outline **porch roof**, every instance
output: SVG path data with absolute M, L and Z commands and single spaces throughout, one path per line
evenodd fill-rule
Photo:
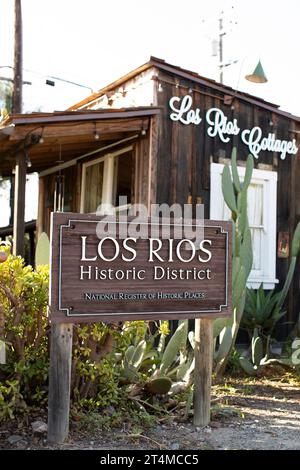
M 39 172 L 47 169 L 58 163 L 58 160 L 65 162 L 78 158 L 87 153 L 99 150 L 108 145 L 127 139 L 133 139 L 139 137 L 142 130 L 147 131 L 151 117 L 159 113 L 160 109 L 156 107 L 138 107 L 134 108 L 114 109 L 68 111 L 48 113 L 17 114 L 8 116 L 0 127 L 0 176 L 9 176 L 14 168 L 17 154 L 23 153 L 24 158 L 30 159 L 31 165 L 29 172 Z

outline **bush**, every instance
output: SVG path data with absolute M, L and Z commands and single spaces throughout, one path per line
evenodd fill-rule
M 10 255 L 7 261 L 0 265 L 0 339 L 6 343 L 6 364 L 0 364 L 0 419 L 11 418 L 33 406 L 46 406 L 48 394 L 49 345 L 50 327 L 47 314 L 49 278 L 49 266 L 40 266 L 35 270 L 30 266 L 25 266 L 23 258 Z M 126 386 L 120 386 L 120 379 L 122 372 L 122 358 L 130 345 L 136 345 L 144 338 L 149 325 L 143 321 L 135 321 L 111 325 L 99 322 L 94 324 L 74 325 L 73 332 L 73 340 L 71 394 L 73 405 L 77 410 L 98 410 L 111 405 L 118 405 L 123 401 L 127 391 Z
M 26 406 L 41 402 L 45 399 L 48 370 L 48 327 L 47 314 L 48 292 L 48 270 L 46 266 L 33 270 L 31 266 L 25 266 L 21 257 L 9 256 L 8 260 L 0 266 L 0 339 L 6 343 L 6 364 L 0 365 L 0 417 L 12 417 L 16 411 L 24 411 Z

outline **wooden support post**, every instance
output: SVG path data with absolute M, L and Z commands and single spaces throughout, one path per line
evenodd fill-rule
M 28 261 L 31 266 L 35 268 L 35 244 L 36 246 L 35 239 L 36 239 L 35 235 L 35 231 L 34 229 L 32 230 L 33 229 L 29 230 L 29 240 L 30 248 L 29 255 L 29 259 Z
M 15 176 L 14 199 L 14 213 L 13 236 L 13 255 L 19 255 L 24 256 L 24 248 L 25 226 L 25 194 L 26 182 L 27 164 L 24 152 L 19 152 L 16 158 Z
M 201 427 L 208 425 L 210 421 L 211 391 L 212 364 L 213 360 L 213 320 L 209 319 L 195 319 L 195 360 L 194 383 L 194 426 Z
M 45 200 L 45 182 L 44 178 L 40 177 L 39 178 L 38 199 L 38 213 L 37 217 L 36 234 L 36 240 L 38 241 L 40 236 L 45 230 L 44 223 L 46 207 Z
M 72 342 L 73 324 L 52 324 L 51 329 L 50 363 L 49 386 L 48 413 L 48 441 L 52 443 L 63 443 L 68 436 L 69 428 L 70 392 L 72 353 Z

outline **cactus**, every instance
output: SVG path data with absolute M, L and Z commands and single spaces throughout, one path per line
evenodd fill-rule
M 253 376 L 257 374 L 257 370 L 256 369 L 249 359 L 245 358 L 246 357 L 241 357 L 239 360 L 239 362 L 244 371 L 248 374 L 247 375 Z
M 233 314 L 230 319 L 216 319 L 214 326 L 214 338 L 219 337 L 219 346 L 214 356 L 216 365 L 215 370 L 218 375 L 221 375 L 225 370 L 229 356 L 234 345 L 244 309 L 246 292 L 246 283 L 252 267 L 253 259 L 251 236 L 247 214 L 247 191 L 250 184 L 254 166 L 254 161 L 252 155 L 248 156 L 244 181 L 241 182 L 238 175 L 237 162 L 237 153 L 235 147 L 232 152 L 231 161 L 231 173 L 228 166 L 225 165 L 222 176 L 222 190 L 225 202 L 231 211 L 231 216 L 233 223 L 233 239 L 232 302 Z
M 138 383 L 141 377 L 140 372 L 147 372 L 150 376 L 144 388 L 152 394 L 164 394 L 170 391 L 173 382 L 189 385 L 191 376 L 194 369 L 194 361 L 192 355 L 187 353 L 188 333 L 188 320 L 181 320 L 175 332 L 165 347 L 165 339 L 168 329 L 162 328 L 151 338 L 141 340 L 136 346 L 130 345 L 125 352 L 122 364 L 122 380 L 126 382 Z M 154 346 L 154 339 L 160 334 L 159 340 L 157 349 Z M 191 333 L 189 336 L 192 339 Z
M 145 340 L 143 340 L 139 342 L 134 351 L 131 357 L 131 362 L 134 368 L 137 369 L 138 369 L 142 362 L 146 348 L 147 345 Z
M 166 347 L 161 360 L 161 365 L 159 369 L 159 373 L 160 375 L 165 373 L 167 369 L 171 366 L 180 350 L 180 348 L 185 346 L 187 340 L 188 332 L 188 320 L 179 321 L 179 325 L 175 332 L 169 341 Z
M 287 295 L 295 270 L 297 257 L 299 253 L 300 247 L 300 222 L 298 222 L 297 226 L 294 233 L 291 248 L 291 259 L 287 276 L 283 287 L 280 293 L 279 299 L 277 304 L 279 309 L 281 309 L 283 305 Z
M 258 367 L 260 364 L 263 358 L 263 343 L 261 337 L 259 337 L 256 328 L 251 342 L 252 358 L 252 362 Z
M 172 382 L 170 378 L 166 377 L 161 377 L 153 379 L 146 383 L 145 388 L 145 389 L 153 395 L 161 395 L 166 394 L 170 391 L 172 384 Z
M 241 366 L 245 372 L 249 375 L 253 376 L 259 374 L 263 366 L 268 363 L 267 356 L 264 357 L 263 352 L 263 343 L 262 339 L 258 334 L 255 328 L 254 334 L 252 338 L 251 345 L 251 355 L 252 363 L 249 358 L 244 357 L 240 357 L 239 361 Z
M 49 239 L 46 233 L 44 232 L 43 232 L 38 239 L 37 246 L 36 244 L 35 259 L 35 266 L 46 265 L 50 263 L 50 244 Z
M 138 371 L 142 362 L 146 348 L 146 342 L 147 341 L 143 340 L 139 342 L 137 346 L 130 345 L 127 349 L 124 356 L 123 366 L 123 370 L 122 377 L 130 381 L 134 381 L 134 380 L 138 379 Z

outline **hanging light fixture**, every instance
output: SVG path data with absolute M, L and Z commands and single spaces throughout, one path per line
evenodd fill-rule
M 95 121 L 94 126 L 94 138 L 95 140 L 99 140 L 100 136 L 97 130 L 97 125 Z
M 249 81 L 256 83 L 265 83 L 268 81 L 264 71 L 260 59 L 255 69 L 252 74 L 246 76 L 245 78 Z
M 31 168 L 32 164 L 29 156 L 28 150 L 25 148 L 24 149 L 24 154 L 26 166 L 29 168 Z

